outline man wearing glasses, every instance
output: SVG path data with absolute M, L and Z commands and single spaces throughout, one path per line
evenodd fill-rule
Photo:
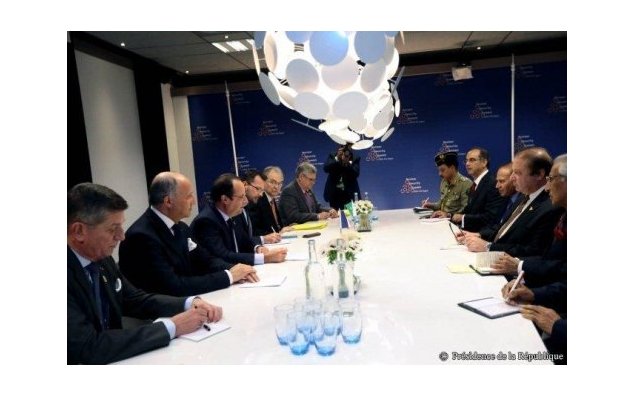
M 228 173 L 220 176 L 213 182 L 211 193 L 212 203 L 204 208 L 194 220 L 191 226 L 195 240 L 215 256 L 221 258 L 230 263 L 245 263 L 253 265 L 277 262 L 284 262 L 287 252 L 286 248 L 270 249 L 255 243 L 242 232 L 239 225 L 235 222 L 234 217 L 242 214 L 243 209 L 248 203 L 245 185 L 239 178 L 232 174 Z
M 261 198 L 264 193 L 265 189 L 264 175 L 263 175 L 255 169 L 244 174 L 241 178 L 245 186 L 248 203 L 246 207 L 239 216 L 235 218 L 236 222 L 242 227 L 243 232 L 257 244 L 270 243 L 276 243 L 281 241 L 281 236 L 275 231 L 270 228 L 263 233 L 256 232 L 251 214 L 250 214 Z
M 272 231 L 282 234 L 292 229 L 290 227 L 286 227 L 281 218 L 278 202 L 281 191 L 283 185 L 284 177 L 282 170 L 276 166 L 269 166 L 264 169 L 262 173 L 264 181 L 264 194 L 255 204 L 251 204 L 247 206 L 253 226 L 253 231 L 255 235 L 265 235 Z
M 303 162 L 296 168 L 296 178 L 293 182 L 286 186 L 282 192 L 280 200 L 280 209 L 282 221 L 286 224 L 300 223 L 338 217 L 338 213 L 333 209 L 321 206 L 312 190 L 317 178 L 316 169 L 313 165 L 308 162 Z

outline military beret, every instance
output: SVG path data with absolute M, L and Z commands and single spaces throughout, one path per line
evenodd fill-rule
M 458 153 L 456 152 L 444 152 L 436 155 L 434 159 L 436 164 L 436 166 L 440 166 L 444 164 L 448 166 L 452 165 L 457 167 L 458 165 L 458 158 L 457 160 Z

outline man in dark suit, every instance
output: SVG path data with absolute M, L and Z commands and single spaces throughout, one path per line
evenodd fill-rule
M 502 288 L 502 296 L 512 304 L 522 304 L 521 313 L 523 317 L 532 321 L 547 337 L 543 336 L 545 345 L 550 353 L 558 356 L 553 360 L 555 364 L 566 364 L 567 342 L 567 282 L 564 276 L 564 280 L 539 287 L 530 288 L 525 285 L 519 285 L 511 291 L 515 280 L 509 282 Z
M 321 206 L 312 190 L 316 181 L 317 173 L 316 167 L 308 162 L 304 162 L 298 165 L 295 175 L 295 180 L 284 188 L 281 195 L 280 202 L 280 209 L 282 220 L 285 224 L 300 223 L 338 217 L 337 211 L 333 209 Z
M 282 262 L 286 259 L 287 248 L 269 249 L 256 243 L 245 233 L 241 231 L 242 226 L 237 225 L 233 218 L 241 214 L 248 201 L 246 195 L 245 185 L 239 178 L 232 174 L 227 173 L 220 176 L 213 182 L 211 193 L 212 202 L 203 209 L 193 221 L 191 226 L 195 241 L 215 257 L 219 257 L 230 263 L 246 263 L 252 265 L 277 262 Z
M 499 273 L 511 275 L 524 271 L 524 280 L 529 287 L 535 287 L 560 281 L 565 278 L 564 271 L 567 253 L 567 239 L 566 212 L 560 218 L 552 234 L 552 243 L 546 253 L 542 256 L 522 257 L 514 257 L 506 254 L 497 260 L 491 267 Z M 546 190 L 549 194 L 552 205 L 567 210 L 567 155 L 565 154 L 557 157 L 554 161 L 553 166 L 547 179 Z
M 209 321 L 219 321 L 222 316 L 222 309 L 206 302 L 198 297 L 180 298 L 147 293 L 135 287 L 120 274 L 111 255 L 118 242 L 125 239 L 123 229 L 124 211 L 128 206 L 126 201 L 114 191 L 106 187 L 90 183 L 82 183 L 70 189 L 67 196 L 67 364 L 105 364 L 123 359 L 154 349 L 168 345 L 173 338 L 196 330 Z M 121 319 L 123 315 L 145 319 L 171 316 L 171 318 L 129 329 L 122 329 Z
M 126 233 L 126 239 L 121 242 L 119 253 L 119 265 L 122 273 L 135 285 L 146 291 L 177 296 L 185 296 L 205 293 L 228 287 L 231 283 L 243 280 L 254 282 L 258 280 L 256 272 L 251 265 L 239 264 L 231 265 L 221 259 L 212 257 L 204 248 L 198 246 L 192 241 L 190 227 L 180 220 L 189 217 L 195 201 L 193 185 L 188 178 L 181 174 L 172 172 L 163 172 L 156 176 L 150 186 L 150 206 L 140 218 L 135 221 Z
M 282 221 L 278 205 L 276 201 L 279 197 L 283 185 L 284 177 L 282 170 L 276 166 L 268 166 L 263 170 L 264 180 L 264 194 L 255 204 L 247 206 L 252 222 L 254 235 L 265 235 L 273 230 L 281 234 L 292 229 L 286 226 Z
M 255 244 L 276 243 L 281 241 L 281 235 L 270 228 L 263 234 L 256 233 L 253 219 L 251 215 L 252 210 L 262 198 L 265 190 L 265 176 L 256 170 L 252 170 L 243 174 L 241 178 L 244 184 L 248 203 L 240 215 L 236 216 L 234 219 L 254 242 Z
M 474 183 L 471 185 L 467 205 L 462 213 L 453 214 L 451 221 L 460 225 L 462 229 L 469 231 L 476 232 L 486 226 L 493 225 L 497 222 L 503 208 L 505 201 L 496 188 L 496 182 L 494 176 L 488 171 L 489 158 L 488 151 L 479 147 L 474 147 L 467 152 L 465 160 L 467 171 L 472 178 Z
M 324 198 L 330 205 L 333 209 L 342 209 L 344 205 L 353 200 L 356 192 L 360 197 L 360 191 L 357 178 L 358 179 L 360 172 L 360 158 L 353 156 L 351 144 L 347 144 L 338 148 L 337 153 L 330 153 L 324 166 L 324 170 L 328 175 L 324 190 Z
M 545 190 L 546 178 L 552 168 L 552 160 L 546 149 L 535 147 L 518 152 L 513 161 L 513 179 L 517 190 L 524 195 L 520 203 L 508 219 L 498 227 L 495 235 L 487 241 L 478 234 L 466 232 L 466 244 L 470 251 L 476 252 L 489 251 L 503 251 L 513 256 L 525 256 L 542 255 L 550 245 L 551 241 L 552 231 L 562 212 L 560 208 L 553 207 Z

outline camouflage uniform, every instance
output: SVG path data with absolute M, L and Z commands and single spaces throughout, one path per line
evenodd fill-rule
M 468 196 L 470 188 L 473 183 L 472 181 L 459 173 L 457 173 L 451 184 L 444 179 L 441 180 L 440 189 L 441 197 L 439 202 L 433 204 L 432 210 L 440 210 L 451 214 L 458 213 L 462 213 L 468 202 Z

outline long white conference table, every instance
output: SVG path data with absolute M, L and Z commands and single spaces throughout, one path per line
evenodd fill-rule
M 288 346 L 280 346 L 275 335 L 273 307 L 285 303 L 293 303 L 294 299 L 305 294 L 304 270 L 305 260 L 258 266 L 262 272 L 287 274 L 286 280 L 280 287 L 240 288 L 233 284 L 230 288 L 202 295 L 206 300 L 223 308 L 224 319 L 232 328 L 198 342 L 182 339 L 174 339 L 169 346 L 119 362 L 119 364 L 528 364 L 551 364 L 548 360 L 528 360 L 526 354 L 546 353 L 546 349 L 533 324 L 517 314 L 492 320 L 457 306 L 459 302 L 494 296 L 498 298 L 505 279 L 501 276 L 483 277 L 477 274 L 452 274 L 446 265 L 474 263 L 475 257 L 463 247 L 458 247 L 446 221 L 426 224 L 412 210 L 378 211 L 379 220 L 371 232 L 361 233 L 363 249 L 355 265 L 355 274 L 361 277 L 361 288 L 356 297 L 363 313 L 363 334 L 359 344 L 346 344 L 339 338 L 334 356 L 319 356 L 313 345 L 305 356 L 294 356 Z M 318 247 L 339 235 L 339 220 L 331 220 L 328 228 L 320 230 L 321 236 L 315 238 Z M 307 255 L 308 240 L 300 236 L 309 232 L 298 232 L 299 238 L 290 240 L 289 251 Z M 444 351 L 448 355 L 445 361 L 439 357 Z M 492 354 L 496 360 L 484 360 Z M 517 360 L 507 359 L 514 354 Z

